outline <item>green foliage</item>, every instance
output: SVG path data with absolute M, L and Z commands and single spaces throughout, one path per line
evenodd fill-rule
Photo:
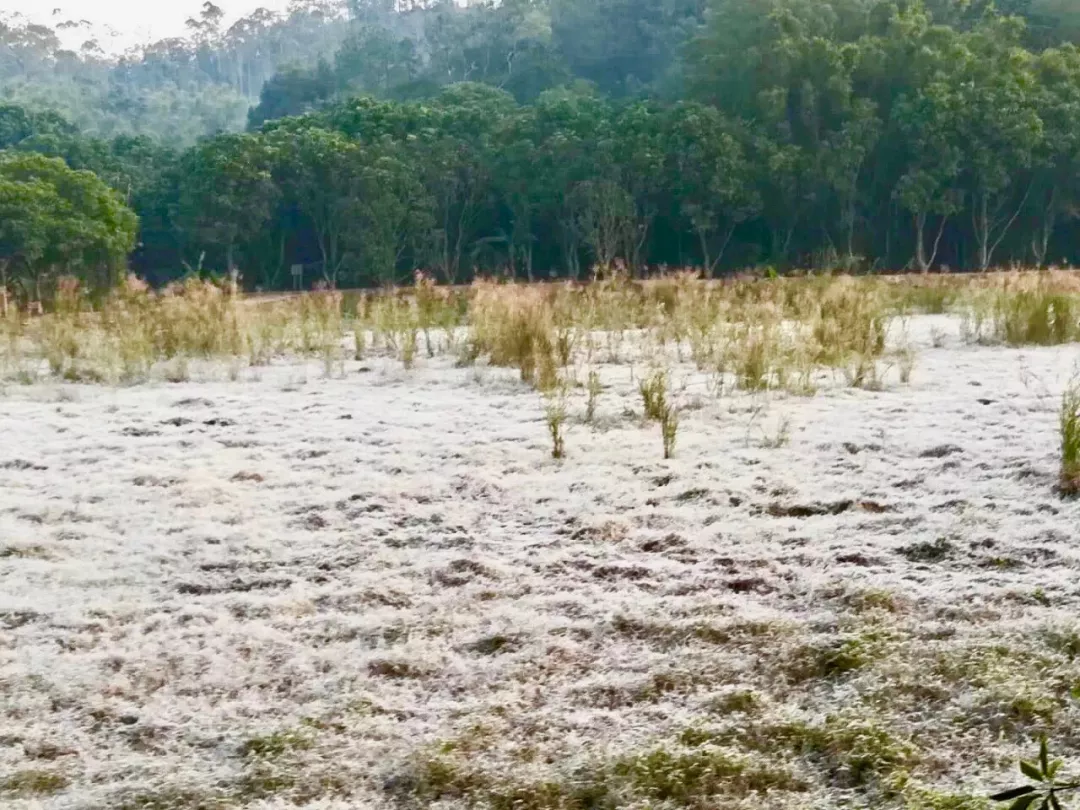
M 271 758 L 280 756 L 290 751 L 310 749 L 313 743 L 309 735 L 291 730 L 276 732 L 266 736 L 250 738 L 243 743 L 240 751 L 242 757 Z
M 53 29 L 16 20 L 7 20 L 2 32 L 4 47 L 0 53 L 0 73 L 5 99 L 30 108 L 59 111 L 83 131 L 105 139 L 118 135 L 145 135 L 185 147 L 204 135 L 242 127 L 249 102 L 258 97 L 262 84 L 288 63 L 313 66 L 320 55 L 332 51 L 346 35 L 348 23 L 335 2 L 295 3 L 286 14 L 260 9 L 226 27 L 220 8 L 209 2 L 188 24 L 188 37 L 164 39 L 117 57 L 103 53 L 96 40 L 84 37 L 77 50 L 72 49 L 70 24 Z
M 737 756 L 708 744 L 692 748 L 658 747 L 605 762 L 593 762 L 564 777 L 542 781 L 525 781 L 512 772 L 496 776 L 482 770 L 481 764 L 453 754 L 456 747 L 444 746 L 441 754 L 422 758 L 411 773 L 395 781 L 395 789 L 426 806 L 438 800 L 462 799 L 471 806 L 508 810 L 615 810 L 633 800 L 676 808 L 704 808 L 754 792 L 804 792 L 806 784 L 784 767 Z
M 251 135 L 228 135 L 205 141 L 184 155 L 179 170 L 184 180 L 180 183 L 176 216 L 177 223 L 191 234 L 197 244 L 216 245 L 223 249 L 224 268 L 230 270 L 236 266 L 236 251 L 251 246 L 272 215 L 280 193 L 271 174 L 271 154 L 263 140 Z
M 708 797 L 720 795 L 741 795 L 748 791 L 765 792 L 772 790 L 798 791 L 803 789 L 803 784 L 786 769 L 735 758 L 719 749 L 706 746 L 685 752 L 672 751 L 662 748 L 622 760 L 615 764 L 613 771 L 616 776 L 627 780 L 637 792 L 653 800 L 670 802 L 677 806 L 697 806 Z
M 642 379 L 639 384 L 639 391 L 642 398 L 644 415 L 647 420 L 661 422 L 664 418 L 665 413 L 668 409 L 668 372 L 659 369 L 646 378 Z
M 127 255 L 134 247 L 138 223 L 135 215 L 106 184 L 90 172 L 72 170 L 63 161 L 35 154 L 0 151 L 0 286 L 14 285 L 30 300 L 40 300 L 49 283 L 62 273 L 74 274 L 90 288 L 100 290 L 110 288 L 123 274 Z
M 213 3 L 190 23 L 188 38 L 157 43 L 117 61 L 87 47 L 71 54 L 49 28 L 8 26 L 0 68 L 8 103 L 0 106 L 0 148 L 40 152 L 96 173 L 137 211 L 143 224 L 134 268 L 158 283 L 184 271 L 240 271 L 247 287 L 287 288 L 290 266 L 302 265 L 301 285 L 373 286 L 400 280 L 421 267 L 449 284 L 495 274 L 529 279 L 677 265 L 713 274 L 767 261 L 770 274 L 801 267 L 832 271 L 949 266 L 983 270 L 998 264 L 1076 261 L 1080 204 L 1080 48 L 1053 38 L 1055 20 L 1077 20 L 1047 2 L 965 3 L 943 0 L 896 4 L 856 0 L 510 0 L 498 3 L 300 3 L 286 16 L 259 10 L 226 30 Z M 846 361 L 855 384 L 874 385 L 877 365 L 865 351 Z M 768 347 L 758 342 L 743 379 L 749 387 L 772 385 L 753 364 Z M 1050 312 L 1054 340 L 1069 339 L 1059 327 L 1068 298 L 1062 295 Z M 247 135 L 232 134 L 255 97 Z
M 1036 784 L 1025 784 L 1018 787 L 999 792 L 990 797 L 991 801 L 1002 802 L 1009 802 L 1009 810 L 1026 810 L 1030 807 L 1042 809 L 1062 810 L 1061 795 L 1080 788 L 1080 783 L 1074 781 L 1060 779 L 1059 774 L 1064 763 L 1061 759 L 1050 759 L 1046 737 L 1041 737 L 1038 757 L 1034 760 L 1021 760 L 1019 766 L 1022 775 Z
M 552 445 L 551 455 L 554 460 L 562 460 L 565 456 L 565 432 L 564 427 L 567 414 L 565 399 L 565 390 L 554 390 L 547 393 L 545 399 L 545 418 Z

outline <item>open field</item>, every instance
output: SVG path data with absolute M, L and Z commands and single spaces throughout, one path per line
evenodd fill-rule
M 0 800 L 5 808 L 188 809 L 265 808 L 686 808 L 985 807 L 980 796 L 1013 782 L 1014 764 L 1043 730 L 1066 761 L 1080 768 L 1080 501 L 1062 496 L 1061 398 L 1077 370 L 1080 305 L 1069 276 L 1050 282 L 1013 277 L 1007 290 L 949 281 L 950 294 L 892 293 L 876 283 L 808 282 L 795 295 L 740 287 L 709 293 L 685 277 L 644 298 L 612 286 L 578 300 L 517 288 L 479 287 L 465 305 L 426 298 L 340 313 L 330 297 L 240 322 L 229 304 L 200 302 L 201 321 L 154 309 L 152 333 L 135 310 L 68 311 L 38 323 L 8 325 L 0 418 Z M 197 344 L 211 324 L 225 342 Z M 557 433 L 565 457 L 551 458 Z

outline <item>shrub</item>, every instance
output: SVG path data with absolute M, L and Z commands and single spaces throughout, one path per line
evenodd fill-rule
M 551 393 L 546 396 L 545 413 L 545 418 L 552 444 L 552 458 L 559 460 L 565 457 L 565 444 L 564 427 L 567 415 L 564 390 L 556 393 Z
M 640 381 L 639 388 L 643 403 L 643 409 L 645 418 L 651 421 L 662 422 L 670 410 L 667 400 L 668 382 L 667 372 L 661 370 Z

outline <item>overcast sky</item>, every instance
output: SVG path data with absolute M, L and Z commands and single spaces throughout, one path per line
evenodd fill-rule
M 184 34 L 186 18 L 198 15 L 204 0 L 0 0 L 0 15 L 8 17 L 18 12 L 28 19 L 55 27 L 59 23 L 69 20 L 87 20 L 116 31 L 119 37 L 114 46 L 119 48 Z M 260 7 L 284 11 L 289 0 L 215 0 L 215 4 L 224 9 L 229 22 Z M 102 46 L 108 50 L 112 49 L 104 36 L 99 36 Z M 87 38 L 80 34 L 80 43 Z M 77 45 L 66 40 L 65 45 Z

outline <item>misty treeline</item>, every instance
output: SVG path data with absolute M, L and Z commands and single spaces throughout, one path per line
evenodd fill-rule
M 353 0 L 346 5 L 307 2 L 277 16 L 261 11 L 223 31 L 220 10 L 210 4 L 190 23 L 191 35 L 112 60 L 92 51 L 62 52 L 10 27 L 0 60 L 8 103 L 0 111 L 0 210 L 0 268 L 24 290 L 40 286 L 41 276 L 85 267 L 101 278 L 103 253 L 85 250 L 68 261 L 37 211 L 49 210 L 52 226 L 80 207 L 80 195 L 55 193 L 50 204 L 22 205 L 26 184 L 55 182 L 58 163 L 35 157 L 38 174 L 20 156 L 35 153 L 60 160 L 86 183 L 89 170 L 138 216 L 138 234 L 113 241 L 107 267 L 122 272 L 121 253 L 130 240 L 133 269 L 159 283 L 193 271 L 238 269 L 247 288 L 289 288 L 294 265 L 303 265 L 305 287 L 318 279 L 342 287 L 402 281 L 420 267 L 451 283 L 494 272 L 519 278 L 582 277 L 594 266 L 623 262 L 633 269 L 696 266 L 711 274 L 748 266 L 844 269 L 979 269 L 1016 262 L 1039 265 L 1080 259 L 1080 48 L 1080 11 L 1070 16 L 1048 0 L 971 0 L 505 0 L 498 4 Z M 106 111 L 92 114 L 66 94 L 107 99 Z M 244 102 L 246 131 L 220 105 L 227 98 Z

